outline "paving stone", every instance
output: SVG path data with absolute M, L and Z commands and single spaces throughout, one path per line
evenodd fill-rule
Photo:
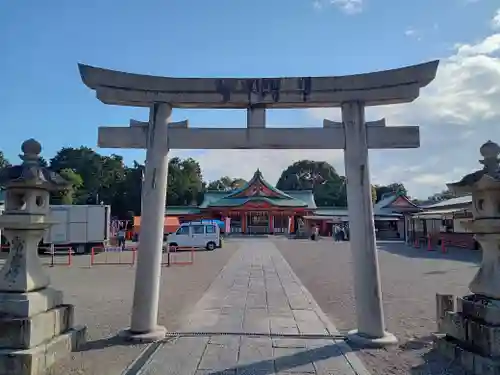
M 273 320 L 275 325 L 282 325 L 287 326 L 287 324 L 277 323 L 283 319 L 285 319 L 285 323 L 286 321 L 292 322 L 293 319 L 294 321 L 293 313 L 292 315 L 290 308 L 288 311 L 284 311 L 272 312 L 272 310 L 269 314 L 269 321 Z M 296 327 L 296 323 L 291 326 Z
M 242 338 L 239 359 L 237 369 L 237 374 L 240 375 L 244 374 L 249 375 L 274 374 L 274 365 L 273 350 L 271 342 L 268 338 Z
M 316 372 L 314 366 L 306 349 L 302 348 L 274 348 L 273 354 L 275 358 L 274 362 L 276 372 L 281 373 L 300 373 L 315 374 Z
M 297 324 L 293 318 L 283 317 L 278 317 L 274 316 L 270 318 L 270 325 L 271 333 L 278 334 L 298 334 L 299 332 Z
M 196 370 L 195 375 L 236 375 L 236 369 L 230 369 L 228 370 L 219 371 L 209 370 Z
M 243 315 L 245 312 L 245 307 L 237 306 L 223 306 L 220 310 L 220 314 L 223 315 L 230 315 L 243 316 Z
M 215 336 L 211 336 L 209 339 L 208 343 L 211 344 L 221 345 L 234 348 L 238 350 L 239 350 L 241 338 L 238 336 L 230 336 L 219 335 Z
M 308 346 L 306 346 L 306 342 L 307 340 L 300 339 L 278 338 L 273 338 L 272 341 L 272 347 L 275 348 L 300 348 L 304 349 Z
M 226 342 L 226 344 L 208 343 L 199 363 L 198 370 L 208 370 L 219 371 L 233 368 L 237 365 L 239 348 L 239 337 L 232 337 L 232 342 Z
M 237 308 L 235 307 L 245 308 L 246 304 L 246 297 L 244 296 L 245 297 L 240 297 L 233 299 L 228 299 L 230 298 L 224 299 L 224 301 L 222 303 L 222 307 L 228 307 Z
M 217 323 L 212 327 L 212 331 L 217 332 L 225 333 L 229 333 L 242 332 L 243 328 L 243 316 L 221 315 Z
M 290 317 L 290 315 L 291 309 L 287 302 L 286 304 L 269 304 L 268 307 L 268 312 L 269 310 L 271 316 L 275 316 L 278 317 L 282 316 L 286 317 Z
M 200 310 L 192 312 L 188 317 L 185 327 L 188 330 L 195 330 L 202 331 L 207 330 L 216 325 L 219 319 L 220 315 L 220 309 L 212 310 Z
M 295 295 L 290 295 L 288 296 L 288 300 L 290 305 L 293 310 L 298 310 L 313 309 L 313 307 L 310 302 L 305 299 L 303 295 L 293 294 Z
M 281 299 L 287 300 L 286 293 L 285 295 L 283 288 L 282 289 L 281 285 L 271 285 L 267 284 L 266 287 L 266 292 L 268 296 L 272 296 L 271 295 Z
M 267 299 L 265 293 L 264 294 L 260 293 L 261 294 L 248 294 L 247 297 L 246 305 L 247 309 L 267 309 Z
M 318 316 L 315 311 L 311 310 L 292 310 L 300 333 L 305 334 L 329 334 L 327 327 L 323 323 Z
M 252 310 L 247 310 L 245 314 L 244 320 L 243 327 L 244 332 L 265 333 L 270 333 L 269 318 L 269 312 L 265 309 L 254 309 Z
M 201 357 L 205 350 L 209 339 L 204 337 L 182 337 L 172 342 L 164 344 L 153 356 L 146 366 L 138 372 L 138 375 L 167 375 L 190 374 L 194 374 L 196 370 Z
M 318 375 L 357 375 L 350 364 L 343 355 L 342 351 L 338 344 L 333 340 L 307 340 L 307 348 L 312 351 L 311 356 Z

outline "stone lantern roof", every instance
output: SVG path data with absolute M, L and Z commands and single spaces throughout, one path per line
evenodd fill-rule
M 459 182 L 447 184 L 448 188 L 457 195 L 466 195 L 472 193 L 473 190 L 482 190 L 494 187 L 500 187 L 500 146 L 496 143 L 489 140 L 480 147 L 480 152 L 483 157 L 479 162 L 483 165 L 483 169 L 476 171 L 465 176 Z
M 23 154 L 18 156 L 24 161 L 21 165 L 10 166 L 0 170 L 0 185 L 6 188 L 19 187 L 26 187 L 39 188 L 51 191 L 57 191 L 66 189 L 70 184 L 63 177 L 47 168 L 40 165 L 40 155 L 42 148 L 39 142 L 34 139 L 24 141 L 21 147 Z

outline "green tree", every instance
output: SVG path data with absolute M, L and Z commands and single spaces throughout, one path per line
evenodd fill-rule
M 198 162 L 191 158 L 182 160 L 176 156 L 169 161 L 167 200 L 167 205 L 187 205 L 200 203 L 201 194 L 204 190 L 204 185 L 201 172 L 201 168 Z
M 237 189 L 242 188 L 246 183 L 247 185 L 247 180 L 246 180 L 242 178 L 234 178 L 231 185 L 233 189 Z
M 0 170 L 4 168 L 9 166 L 10 164 L 8 160 L 5 157 L 2 151 L 0 151 Z M 1 184 L 0 186 L 0 190 L 2 188 Z
M 114 208 L 114 211 L 117 215 L 126 219 L 134 215 L 140 215 L 141 211 L 142 189 L 143 174 L 145 170 L 144 166 L 135 161 L 134 161 L 131 167 L 125 167 L 124 179 L 119 182 L 116 188 L 116 195 L 113 200 L 113 204 L 120 208 Z
M 76 196 L 78 195 L 78 191 L 83 184 L 83 180 L 79 174 L 75 173 L 72 169 L 66 168 L 59 172 L 62 177 L 67 181 L 68 181 L 69 185 L 67 189 L 63 191 L 54 193 L 51 198 L 53 204 L 64 204 L 69 205 L 74 204 Z
M 346 182 L 345 177 L 339 176 L 334 167 L 327 162 L 306 160 L 301 160 L 291 165 L 282 172 L 277 184 L 277 188 L 281 190 L 313 190 L 316 203 L 319 206 L 334 206 L 345 207 L 347 204 L 345 184 Z
M 114 203 L 118 196 L 118 190 L 125 179 L 125 175 L 126 169 L 122 157 L 117 155 L 105 156 L 100 155 L 90 148 L 81 146 L 80 148 L 62 148 L 50 161 L 50 168 L 55 171 L 60 173 L 63 169 L 69 169 L 81 177 L 83 184 L 79 189 L 78 194 L 74 203 L 81 204 L 99 203 L 101 202 L 112 205 L 112 209 L 116 209 L 121 210 L 126 209 Z
M 228 176 L 223 176 L 217 180 L 210 182 L 207 187 L 207 190 L 224 191 L 229 191 L 240 188 L 248 182 L 244 179 L 240 178 L 232 178 Z
M 407 196 L 407 190 L 403 184 L 399 182 L 395 182 L 388 185 L 375 185 L 376 192 L 377 198 L 376 202 L 380 201 L 384 196 L 395 194 L 399 194 Z
M 96 195 L 102 186 L 102 160 L 101 156 L 91 149 L 83 146 L 79 148 L 62 148 L 50 161 L 50 168 L 56 172 L 59 172 L 64 169 L 70 169 L 81 176 L 83 181 L 82 194 L 78 202 L 75 202 L 80 204 L 89 203 L 95 203 L 97 199 Z
M 39 164 L 43 167 L 48 167 L 48 163 L 46 159 L 42 156 L 40 156 L 39 159 Z
M 5 158 L 4 154 L 1 150 L 0 152 L 0 169 L 4 168 L 10 165 L 9 161 Z
M 444 200 L 451 199 L 456 197 L 450 190 L 446 189 L 438 193 L 436 193 L 426 199 L 429 201 L 432 202 L 439 202 Z
M 373 185 L 371 185 L 371 194 L 372 202 L 374 205 L 377 201 L 377 191 L 375 186 Z

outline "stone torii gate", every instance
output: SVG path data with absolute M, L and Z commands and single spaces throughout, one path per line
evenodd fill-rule
M 230 78 L 174 78 L 139 75 L 79 65 L 82 80 L 90 88 L 96 91 L 97 98 L 106 104 L 145 107 L 150 107 L 149 123 L 132 120 L 129 127 L 99 127 L 98 147 L 147 149 L 145 178 L 143 186 L 143 214 L 137 264 L 131 326 L 125 335 L 136 340 L 155 340 L 165 336 L 165 328 L 157 325 L 163 233 L 164 211 L 167 187 L 168 150 L 176 149 L 344 149 L 352 252 L 358 329 L 349 333 L 349 339 L 376 346 L 396 343 L 397 339 L 385 330 L 376 247 L 368 163 L 368 149 L 417 148 L 420 144 L 418 127 L 385 127 L 385 120 L 365 123 L 365 106 L 412 102 L 419 96 L 420 89 L 430 83 L 435 77 L 439 61 L 432 62 L 392 70 L 349 76 L 246 79 Z M 265 128 L 265 108 L 312 108 L 317 107 L 342 107 L 342 123 L 325 120 L 322 128 Z M 172 123 L 170 118 L 173 107 L 184 108 L 247 108 L 247 128 L 189 128 L 187 121 Z

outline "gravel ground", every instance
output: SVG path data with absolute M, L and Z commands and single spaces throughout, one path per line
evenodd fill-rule
M 76 323 L 86 325 L 88 330 L 87 342 L 80 350 L 56 365 L 54 369 L 54 375 L 82 374 L 89 375 L 119 375 L 136 358 L 146 345 L 129 345 L 113 338 L 118 331 L 129 326 L 133 292 L 135 268 L 128 265 L 100 265 L 89 268 L 90 256 L 74 256 L 72 267 L 62 266 L 68 260 L 64 257 L 57 257 L 58 266 L 46 268 L 50 275 L 54 287 L 64 292 L 65 302 L 75 304 Z M 195 265 L 163 267 L 159 319 L 159 323 L 166 326 L 171 331 L 176 330 L 185 311 L 189 311 L 201 297 L 237 248 L 237 243 L 227 242 L 223 248 L 210 252 L 203 251 L 195 252 Z M 118 261 L 118 254 L 110 254 L 107 261 Z M 130 262 L 131 254 L 122 256 L 121 262 Z M 188 258 L 185 253 L 177 256 L 179 262 Z M 96 260 L 103 262 L 105 255 L 101 253 Z M 48 264 L 49 258 L 43 258 L 44 263 Z
M 435 330 L 435 293 L 450 293 L 456 295 L 464 295 L 468 293 L 468 285 L 477 270 L 480 259 L 480 253 L 461 249 L 454 249 L 445 254 L 407 247 L 403 244 L 385 244 L 378 244 L 383 298 L 387 329 L 400 339 L 399 345 L 394 348 L 366 350 L 359 351 L 359 355 L 369 370 L 374 374 L 464 374 L 461 370 L 432 350 L 432 334 Z M 274 239 L 276 244 L 297 275 L 312 294 L 320 306 L 341 331 L 356 328 L 355 306 L 352 282 L 352 264 L 349 243 L 335 243 L 327 238 L 317 242 L 303 240 Z

